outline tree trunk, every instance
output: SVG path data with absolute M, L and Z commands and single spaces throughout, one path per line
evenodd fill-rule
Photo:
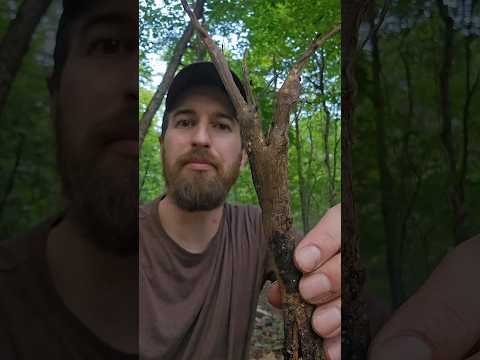
M 403 209 L 402 199 L 397 197 L 397 187 L 389 167 L 389 153 L 386 141 L 387 134 L 385 129 L 386 115 L 384 92 L 382 85 L 382 63 L 381 63 L 377 31 L 374 31 L 371 36 L 372 54 L 373 94 L 372 99 L 375 109 L 376 143 L 377 159 L 380 177 L 381 205 L 384 224 L 384 232 L 387 251 L 386 262 L 389 276 L 391 292 L 392 304 L 394 308 L 398 307 L 403 301 L 405 297 L 403 279 L 401 223 L 398 214 L 403 212 L 398 209 Z M 373 29 L 375 13 L 373 9 L 370 21 Z
M 463 130 L 462 134 L 463 140 L 462 154 L 459 175 L 459 186 L 462 190 L 462 194 L 463 194 L 469 163 L 469 128 L 471 117 L 471 109 L 473 96 L 479 88 L 480 80 L 480 71 L 477 71 L 477 75 L 472 84 L 471 77 L 472 68 L 471 59 L 472 61 L 471 47 L 472 37 L 465 37 L 465 59 L 466 73 L 465 88 L 466 96 L 463 109 Z M 458 243 L 473 236 L 465 228 L 466 219 L 468 219 L 466 209 L 464 213 L 465 218 L 462 224 L 459 224 L 457 242 Z
M 35 30 L 38 24 L 50 5 L 51 0 L 24 0 L 19 9 L 15 18 L 11 22 L 5 35 L 0 45 L 0 116 L 5 105 L 13 82 L 21 66 L 23 57 L 28 50 Z
M 176 45 L 172 58 L 171 58 L 161 82 L 142 117 L 139 126 L 139 149 L 141 149 L 143 145 L 145 137 L 150 127 L 154 117 L 160 107 L 174 77 L 182 57 L 193 34 L 193 27 L 189 24 Z M 205 0 L 198 0 L 195 5 L 195 13 L 198 18 L 202 17 L 204 8 Z
M 453 216 L 453 233 L 456 245 L 464 240 L 462 230 L 464 224 L 466 214 L 464 194 L 464 179 L 460 177 L 465 176 L 459 169 L 458 156 L 455 146 L 454 134 L 452 127 L 452 103 L 450 91 L 450 85 L 451 75 L 454 57 L 454 35 L 455 35 L 453 19 L 448 16 L 447 7 L 443 4 L 441 0 L 437 0 L 438 9 L 445 26 L 444 35 L 443 61 L 441 67 L 439 75 L 439 84 L 440 104 L 442 123 L 441 139 L 445 151 L 447 163 L 447 175 L 449 190 L 449 200 L 452 208 Z
M 357 0 L 355 1 L 342 1 L 342 70 L 341 74 L 342 84 L 342 99 L 341 103 L 342 119 L 342 202 L 342 358 L 350 360 L 366 360 L 368 347 L 370 340 L 368 319 L 366 313 L 366 306 L 361 296 L 365 278 L 365 272 L 360 262 L 358 222 L 352 182 L 352 158 L 353 126 L 355 106 L 355 97 L 357 90 L 355 71 L 357 54 L 358 27 L 370 0 Z

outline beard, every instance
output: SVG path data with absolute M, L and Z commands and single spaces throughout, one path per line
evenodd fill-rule
M 207 211 L 215 209 L 222 205 L 225 201 L 229 191 L 239 176 L 242 154 L 240 153 L 237 161 L 230 168 L 225 168 L 209 154 L 208 149 L 204 148 L 199 148 L 193 150 L 186 154 L 180 156 L 172 166 L 167 165 L 165 150 L 163 148 L 161 153 L 163 174 L 167 188 L 168 193 L 178 207 L 189 212 L 200 211 Z M 184 166 L 194 160 L 206 160 L 211 164 L 215 173 L 213 174 L 209 171 L 194 171 L 190 174 L 186 173 L 181 174 Z
M 106 140 L 109 136 L 121 136 L 130 131 L 138 135 L 138 129 L 135 122 L 129 118 L 112 121 L 107 124 L 95 127 L 81 139 L 75 138 L 75 131 L 72 125 L 65 122 L 58 106 L 57 111 L 58 116 L 55 123 L 57 142 L 57 162 L 67 206 L 68 214 L 78 226 L 83 236 L 93 243 L 102 250 L 122 256 L 130 256 L 138 253 L 138 159 L 122 157 L 109 156 Z

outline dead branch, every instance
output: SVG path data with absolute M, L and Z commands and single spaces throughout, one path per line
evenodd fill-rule
M 274 116 L 275 122 L 273 129 L 270 133 L 271 138 L 267 139 L 270 144 L 275 138 L 284 137 L 289 125 L 290 114 L 291 114 L 293 107 L 298 101 L 300 92 L 300 75 L 303 69 L 314 52 L 322 46 L 331 38 L 340 32 L 341 27 L 339 24 L 323 36 L 319 36 L 314 40 L 306 51 L 302 55 L 291 69 L 285 81 L 281 87 L 277 95 L 276 107 Z

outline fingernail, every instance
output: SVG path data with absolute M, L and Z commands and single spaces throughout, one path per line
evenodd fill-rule
M 312 271 L 318 266 L 320 262 L 321 256 L 320 250 L 315 246 L 308 246 L 299 250 L 296 257 L 297 263 L 301 269 L 306 272 Z
M 314 321 L 314 326 L 317 331 L 323 336 L 327 336 L 333 333 L 336 329 L 340 327 L 341 323 L 341 314 L 340 310 L 336 307 L 332 307 L 320 312 L 315 316 Z
M 432 350 L 426 343 L 419 338 L 414 336 L 402 336 L 388 340 L 385 342 L 375 346 L 372 351 L 370 359 L 375 360 L 402 360 L 406 359 L 425 360 L 432 360 Z

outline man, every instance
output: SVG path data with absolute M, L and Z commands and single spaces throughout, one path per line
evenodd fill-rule
M 58 31 L 54 57 L 55 67 L 49 86 L 51 98 L 52 121 L 56 132 L 58 165 L 65 196 L 65 212 L 39 226 L 28 234 L 0 245 L 0 359 L 138 359 L 138 77 L 138 15 L 137 2 L 129 0 L 80 1 L 66 0 Z
M 271 275 L 267 242 L 263 234 L 260 210 L 256 207 L 225 204 L 225 199 L 247 159 L 240 135 L 240 127 L 232 104 L 212 63 L 196 63 L 185 68 L 175 77 L 168 93 L 160 141 L 163 171 L 166 184 L 166 194 L 140 209 L 140 352 L 145 359 L 246 359 L 258 296 L 266 278 Z M 296 251 L 296 264 L 305 274 L 300 283 L 300 290 L 304 299 L 318 306 L 311 322 L 316 332 L 326 338 L 325 348 L 331 360 L 340 359 L 340 208 L 336 207 L 328 213 L 317 226 L 299 245 Z M 272 303 L 279 305 L 279 288 L 275 285 L 270 296 Z M 233 74 L 236 83 L 245 97 L 240 80 Z

